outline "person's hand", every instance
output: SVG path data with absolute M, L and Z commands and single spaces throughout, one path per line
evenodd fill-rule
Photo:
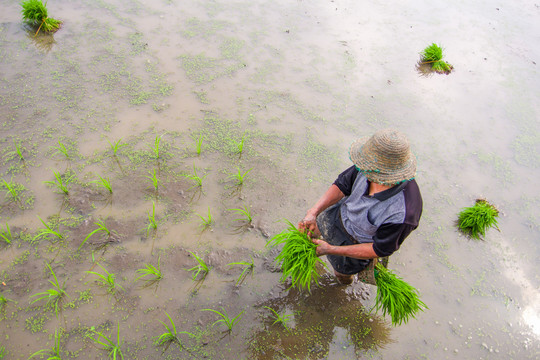
M 331 250 L 332 246 L 332 245 L 323 240 L 317 239 L 311 239 L 312 242 L 317 245 L 316 252 L 317 256 L 320 256 L 329 254 Z
M 298 229 L 303 232 L 307 233 L 307 235 L 311 238 L 317 228 L 316 220 L 316 216 L 308 213 L 298 224 Z

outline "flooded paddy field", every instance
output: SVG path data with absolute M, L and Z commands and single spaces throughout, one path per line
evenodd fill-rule
M 0 18 L 0 227 L 4 236 L 0 241 L 0 342 L 5 359 L 26 359 L 38 351 L 58 346 L 63 359 L 106 359 L 109 353 L 94 342 L 96 331 L 120 346 L 125 359 L 535 359 L 540 357 L 540 277 L 536 268 L 540 250 L 540 196 L 536 190 L 540 173 L 540 86 L 539 5 L 526 0 L 505 3 L 421 1 L 402 3 L 342 1 L 195 1 L 61 0 L 48 2 L 49 16 L 62 20 L 62 29 L 50 36 L 22 24 L 19 1 L 2 0 Z M 296 223 L 350 162 L 346 151 L 352 140 L 390 126 L 407 133 L 418 160 L 418 181 L 425 204 L 421 225 L 391 258 L 389 267 L 418 290 L 429 308 L 404 325 L 392 328 L 390 320 L 372 311 L 376 288 L 358 282 L 348 287 L 339 286 L 329 272 L 311 293 L 299 292 L 279 282 L 281 274 L 273 262 L 277 252 L 264 247 L 270 236 L 285 229 L 284 218 Z M 500 209 L 499 230 L 490 229 L 483 241 L 470 240 L 456 230 L 457 213 L 481 197 Z M 417 69 L 420 50 L 436 41 L 455 70 L 450 75 L 426 74 Z M 173 320 L 180 342 L 161 347 L 155 344 Z M 67 292 L 56 306 L 41 297 L 56 284 Z M 160 268 L 164 278 L 153 282 L 141 269 Z M 290 318 L 287 329 L 279 323 L 269 308 Z M 235 320 L 230 331 L 215 311 Z M 210 267 L 199 272 L 197 257 Z M 252 221 L 236 209 L 248 210 Z

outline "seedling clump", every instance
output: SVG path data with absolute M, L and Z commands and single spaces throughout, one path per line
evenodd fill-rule
M 498 229 L 497 217 L 499 213 L 496 208 L 485 200 L 481 199 L 477 199 L 475 205 L 471 207 L 464 208 L 458 215 L 458 227 L 462 232 L 471 237 L 478 240 L 485 236 L 486 230 L 491 227 Z
M 53 18 L 48 17 L 48 13 L 46 5 L 46 1 L 44 4 L 41 0 L 27 0 L 21 3 L 23 20 L 30 24 L 34 26 L 39 26 L 36 32 L 36 36 L 40 29 L 46 32 L 53 32 L 57 31 L 60 27 L 62 22 Z
M 431 64 L 431 68 L 434 72 L 448 74 L 453 70 L 453 66 L 446 62 L 442 60 L 443 56 L 443 49 L 435 43 L 433 43 L 427 47 L 420 53 L 421 57 L 421 64 Z
M 390 314 L 393 326 L 408 322 L 410 316 L 414 318 L 416 313 L 428 307 L 419 298 L 418 290 L 407 283 L 387 269 L 381 264 L 377 264 L 375 271 L 375 278 L 377 286 L 377 291 L 375 307 L 376 310 L 382 309 L 383 315 Z
M 296 287 L 310 291 L 312 280 L 318 285 L 318 281 L 320 277 L 316 269 L 317 262 L 325 266 L 323 261 L 316 255 L 316 246 L 311 240 L 306 233 L 299 231 L 290 221 L 285 221 L 289 224 L 289 228 L 271 238 L 266 246 L 275 247 L 281 244 L 284 244 L 282 251 L 275 259 L 276 263 L 280 264 L 283 272 L 280 280 L 284 283 L 289 276 L 292 282 L 291 287 Z

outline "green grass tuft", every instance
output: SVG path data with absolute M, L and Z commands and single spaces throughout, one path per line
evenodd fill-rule
M 276 263 L 280 264 L 283 272 L 280 281 L 285 282 L 289 276 L 292 282 L 291 287 L 296 287 L 300 289 L 306 289 L 310 291 L 312 282 L 318 283 L 320 276 L 315 268 L 318 263 L 325 265 L 323 261 L 316 255 L 316 246 L 311 240 L 306 233 L 299 231 L 290 221 L 285 221 L 289 225 L 288 229 L 274 236 L 268 241 L 267 246 L 274 247 L 284 243 L 284 245 L 280 253 L 275 259 Z
M 478 198 L 474 206 L 462 209 L 458 216 L 458 228 L 465 234 L 474 239 L 480 240 L 482 236 L 485 237 L 486 230 L 491 227 L 498 229 L 498 225 L 497 218 L 499 213 L 497 209 L 486 201 Z

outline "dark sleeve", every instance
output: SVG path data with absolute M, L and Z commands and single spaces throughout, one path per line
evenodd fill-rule
M 338 177 L 333 184 L 337 186 L 341 190 L 345 196 L 350 196 L 354 182 L 359 172 L 354 165 L 353 165 L 338 175 Z
M 379 227 L 374 237 L 373 248 L 375 252 L 379 257 L 388 256 L 400 248 L 402 241 L 418 226 L 404 223 L 406 224 L 384 224 Z

